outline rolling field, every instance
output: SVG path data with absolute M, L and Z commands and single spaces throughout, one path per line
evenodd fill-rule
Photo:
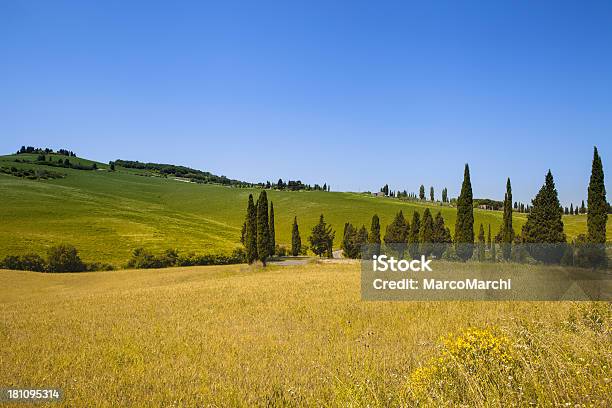
M 27 180 L 0 173 L 0 214 L 2 226 L 0 230 L 0 257 L 34 252 L 45 254 L 47 247 L 60 243 L 70 243 L 78 248 L 83 259 L 89 262 L 107 262 L 118 266 L 125 265 L 134 248 L 141 246 L 160 252 L 169 248 L 175 248 L 182 252 L 193 251 L 197 253 L 228 252 L 240 245 L 239 238 L 249 193 L 259 194 L 260 190 L 244 189 L 180 182 L 170 178 L 153 177 L 145 171 L 119 168 L 114 173 L 103 170 L 87 171 L 44 166 L 28 163 L 14 163 L 15 158 L 34 160 L 36 155 L 0 156 L 0 166 L 51 170 L 67 174 L 66 178 L 49 180 Z M 308 234 L 322 212 L 336 231 L 335 247 L 339 247 L 344 222 L 369 226 L 372 214 L 377 213 L 381 219 L 382 233 L 397 211 L 402 210 L 409 220 L 414 210 L 422 211 L 428 206 L 435 212 L 441 210 L 447 224 L 453 231 L 456 212 L 454 208 L 428 203 L 408 202 L 356 193 L 268 191 L 268 198 L 274 202 L 275 210 L 277 243 L 289 246 L 292 218 L 297 215 L 303 243 L 307 243 Z M 494 235 L 501 224 L 502 212 L 476 210 L 475 215 L 476 225 L 490 223 Z M 586 216 L 565 216 L 564 220 L 566 232 L 570 238 L 586 231 Z M 527 218 L 522 214 L 514 214 L 515 229 L 519 230 Z M 608 239 L 612 239 L 612 228 L 608 228 Z M 89 165 L 93 162 L 83 160 L 83 164 Z M 104 164 L 99 163 L 99 168 L 107 168 Z
M 242 265 L 64 274 L 49 274 L 0 270 L 0 384 L 11 387 L 61 387 L 66 394 L 63 402 L 57 406 L 131 406 L 390 406 L 422 404 L 428 406 L 611 406 L 611 309 L 608 303 L 545 302 L 361 302 L 357 263 L 324 261 L 300 266 L 259 268 Z

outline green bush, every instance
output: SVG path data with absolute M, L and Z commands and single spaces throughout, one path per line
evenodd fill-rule
M 153 268 L 158 268 L 162 267 L 161 262 L 157 257 L 150 252 L 141 247 L 134 249 L 131 259 L 128 262 L 127 266 L 130 268 L 144 269 Z
M 79 257 L 77 249 L 73 246 L 64 244 L 63 244 L 50 248 L 48 252 L 47 265 L 47 270 L 50 272 L 81 272 L 87 270 L 86 266 Z
M 6 269 L 19 270 L 33 271 L 40 272 L 44 272 L 47 268 L 46 263 L 43 258 L 36 254 L 27 254 L 22 256 L 7 256 L 0 264 L 0 268 Z
M 111 271 L 115 269 L 113 265 L 105 263 L 95 262 L 94 263 L 90 263 L 86 264 L 86 271 Z

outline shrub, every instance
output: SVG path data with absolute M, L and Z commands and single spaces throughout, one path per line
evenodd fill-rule
M 245 262 L 246 257 L 244 249 L 240 248 L 235 249 L 230 255 L 220 254 L 210 254 L 198 255 L 192 252 L 182 256 L 174 249 L 166 250 L 162 255 L 157 256 L 142 248 L 137 248 L 133 253 L 132 257 L 127 265 L 130 268 L 139 268 L 143 269 L 156 268 L 162 268 L 174 266 L 192 266 L 221 265 L 236 264 Z
M 277 256 L 282 257 L 287 256 L 288 251 L 286 247 L 277 244 L 276 246 L 275 253 Z
M 491 392 L 491 386 L 497 396 L 512 390 L 512 380 L 515 370 L 519 367 L 519 362 L 514 356 L 513 346 L 509 339 L 492 329 L 476 329 L 472 328 L 466 330 L 458 336 L 450 336 L 442 339 L 442 347 L 437 357 L 433 358 L 425 365 L 417 369 L 410 375 L 408 389 L 410 396 L 420 404 L 429 405 L 460 405 L 474 400 L 474 395 L 469 395 L 461 390 L 470 390 L 480 395 Z
M 44 272 L 47 268 L 47 266 L 43 258 L 36 254 L 28 254 L 21 256 L 7 256 L 0 264 L 0 268 L 16 270 L 23 270 L 40 272 Z
M 90 263 L 86 264 L 86 271 L 111 271 L 115 269 L 113 265 L 105 263 L 95 262 L 94 263 Z
M 78 252 L 76 248 L 70 245 L 64 244 L 49 248 L 48 254 L 47 263 L 49 273 L 50 272 L 78 272 L 85 271 L 86 267 L 78 255 Z
M 131 259 L 128 262 L 127 266 L 130 268 L 138 268 L 142 269 L 151 268 L 161 268 L 161 261 L 157 258 L 150 252 L 141 247 L 134 249 Z

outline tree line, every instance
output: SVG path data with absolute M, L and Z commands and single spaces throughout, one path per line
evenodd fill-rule
M 121 160 L 115 160 L 111 166 L 113 170 L 117 165 L 126 168 L 140 169 L 152 171 L 164 176 L 168 176 L 184 178 L 197 183 L 210 183 L 226 185 L 238 187 L 254 187 L 254 184 L 238 180 L 230 179 L 224 176 L 220 176 L 207 172 L 198 170 L 183 166 L 179 166 L 167 164 L 153 163 L 149 162 L 145 163 L 137 161 Z
M 518 234 L 514 231 L 512 215 L 518 204 L 513 201 L 511 181 L 507 178 L 504 199 L 500 204 L 503 211 L 502 226 L 492 238 L 491 224 L 487 226 L 486 239 L 484 225 L 480 223 L 476 237 L 474 229 L 474 201 L 471 183 L 469 165 L 465 165 L 461 190 L 456 202 L 457 215 L 453 237 L 440 212 L 433 217 L 429 209 L 425 209 L 422 218 L 419 212 L 414 211 L 411 221 L 405 219 L 402 211 L 398 212 L 392 222 L 387 226 L 382 241 L 402 254 L 406 249 L 411 256 L 421 254 L 439 257 L 453 243 L 454 257 L 463 261 L 473 258 L 484 260 L 487 250 L 491 260 L 497 261 L 497 245 L 500 245 L 500 259 L 509 261 L 519 249 L 526 249 L 533 258 L 544 263 L 560 263 L 569 256 L 574 264 L 597 266 L 605 265 L 607 261 L 605 252 L 607 215 L 609 207 L 606 197 L 603 168 L 601 159 L 595 146 L 588 192 L 587 234 L 578 236 L 572 244 L 587 244 L 577 248 L 568 245 L 562 218 L 564 211 L 560 204 L 552 172 L 547 172 L 543 185 L 533 200 L 527 214 L 527 221 Z M 264 243 L 267 239 L 266 196 L 261 194 L 256 208 L 251 194 L 243 231 L 248 231 L 243 235 L 250 263 L 258 259 L 264 261 L 272 253 Z M 369 231 L 365 225 L 357 226 L 345 222 L 341 243 L 341 247 L 346 257 L 359 258 L 364 244 L 381 246 L 379 216 L 373 215 Z M 319 256 L 332 256 L 335 233 L 322 214 L 318 223 L 313 227 L 309 241 L 313 252 Z M 301 251 L 293 251 L 295 241 L 300 237 L 295 217 L 292 238 L 292 255 Z M 263 259 L 256 253 L 263 247 Z M 386 184 L 381 190 L 385 193 L 389 190 Z M 260 231 L 264 242 L 259 246 Z M 513 252 L 513 245 L 528 244 L 520 246 Z M 424 194 L 424 185 L 420 190 Z
M 419 194 L 411 192 L 410 193 L 406 190 L 400 191 L 401 190 L 394 191 L 390 189 L 388 184 L 386 184 L 378 190 L 386 197 L 392 197 L 409 200 L 422 200 L 420 201 L 428 200 L 432 202 L 436 201 L 435 196 L 435 191 L 433 185 L 429 189 L 429 195 L 430 196 L 426 197 L 425 186 L 421 185 L 419 188 Z M 449 203 L 450 201 L 448 196 L 448 192 L 447 188 L 443 188 L 441 192 L 441 203 Z
M 560 204 L 552 173 L 548 171 L 543 185 L 533 200 L 527 216 L 527 220 L 520 233 L 516 235 L 512 225 L 512 192 L 510 178 L 507 179 L 503 210 L 503 223 L 494 241 L 501 244 L 501 258 L 508 261 L 513 254 L 512 249 L 513 244 L 531 244 L 519 247 L 528 252 L 534 259 L 546 263 L 560 263 L 565 262 L 593 267 L 606 266 L 607 258 L 605 251 L 607 214 L 609 207 L 606 198 L 603 167 L 596 146 L 593 155 L 591 174 L 588 189 L 587 234 L 578 236 L 572 246 L 568 245 L 562 218 L 564 211 Z M 474 248 L 474 225 L 471 182 L 470 181 L 469 167 L 466 163 L 461 193 L 457 202 L 457 217 L 454 242 L 457 255 L 464 261 L 472 257 Z M 481 223 L 478 236 L 478 257 L 482 258 L 484 243 L 484 228 Z M 492 260 L 496 260 L 496 253 L 491 253 Z M 495 243 L 493 243 L 490 250 L 495 250 Z
M 330 186 L 326 183 L 322 184 L 324 185 L 315 184 L 312 186 L 309 184 L 305 184 L 300 181 L 289 180 L 286 182 L 279 178 L 279 180 L 275 183 L 271 183 L 270 181 L 266 181 L 266 183 L 259 183 L 258 186 L 259 187 L 266 189 L 284 190 L 295 191 L 305 190 L 308 191 L 331 191 Z
M 76 157 L 75 153 L 66 149 L 59 149 L 57 152 L 50 148 L 36 148 L 32 146 L 21 146 L 21 148 L 15 153 L 18 154 L 55 154 L 67 156 L 72 157 Z

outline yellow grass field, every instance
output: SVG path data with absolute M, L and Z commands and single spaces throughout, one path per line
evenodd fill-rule
M 0 387 L 61 387 L 65 393 L 63 401 L 49 406 L 399 406 L 612 406 L 611 306 L 607 303 L 567 302 L 370 302 L 360 301 L 358 263 L 324 261 L 295 266 L 250 267 L 243 265 L 119 271 L 72 274 L 48 274 L 1 270 L 0 280 Z

